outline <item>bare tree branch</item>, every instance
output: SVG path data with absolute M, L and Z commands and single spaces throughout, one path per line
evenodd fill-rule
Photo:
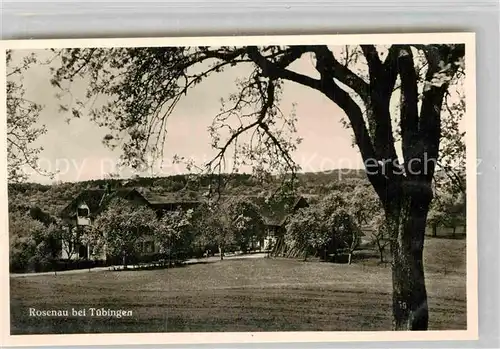
M 281 66 L 268 60 L 261 54 L 256 46 L 250 46 L 247 48 L 248 56 L 262 69 L 262 75 L 268 77 L 272 79 L 282 78 L 288 80 L 304 85 L 317 90 L 321 90 L 321 84 L 319 80 L 310 77 L 302 74 L 297 73 L 281 67 Z
M 412 164 L 411 160 L 417 157 L 420 158 L 422 155 L 422 149 L 418 145 L 419 140 L 418 109 L 418 97 L 417 74 L 414 65 L 413 55 L 409 46 L 404 44 L 399 51 L 398 65 L 401 81 L 401 97 L 400 122 L 403 154 L 408 175 L 417 171 L 407 167 Z

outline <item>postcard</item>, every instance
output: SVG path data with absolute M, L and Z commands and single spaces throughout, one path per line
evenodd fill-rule
M 476 178 L 475 41 L 472 33 L 399 34 L 48 40 L 1 41 L 2 114 L 2 206 L 2 266 L 3 344 L 7 346 L 80 345 L 438 340 L 470 340 L 478 338 Z

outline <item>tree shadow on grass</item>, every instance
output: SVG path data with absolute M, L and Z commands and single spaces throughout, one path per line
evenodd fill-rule
M 466 234 L 462 233 L 458 234 L 458 233 L 454 235 L 450 233 L 446 233 L 448 234 L 438 234 L 437 236 L 427 235 L 426 234 L 426 239 L 440 239 L 459 240 L 465 240 L 467 236 Z

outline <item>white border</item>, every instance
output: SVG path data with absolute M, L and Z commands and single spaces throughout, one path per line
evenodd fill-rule
M 274 45 L 326 44 L 331 45 L 362 44 L 395 44 L 466 43 L 466 106 L 467 196 L 467 331 L 386 332 L 259 332 L 147 333 L 40 335 L 10 335 L 10 309 L 9 286 L 2 287 L 0 292 L 3 311 L 0 318 L 3 325 L 0 346 L 122 345 L 174 344 L 273 343 L 351 341 L 422 341 L 451 340 L 478 340 L 478 304 L 477 219 L 476 98 L 475 33 L 432 33 L 418 34 L 405 34 L 327 35 L 218 37 L 95 39 L 33 40 L 8 40 L 0 41 L 0 77 L 2 84 L 0 95 L 6 101 L 6 62 L 5 49 L 35 49 L 81 47 L 133 47 L 176 46 L 211 46 Z M 7 181 L 7 167 L 6 138 L 4 138 L 1 153 L 0 177 L 3 184 L 0 190 L 0 205 L 3 209 L 0 219 L 3 228 L 0 237 L 0 254 L 4 259 L 0 264 L 0 275 L 3 285 L 9 285 L 9 266 L 8 259 L 9 251 Z M 0 133 L 6 135 L 6 118 L 0 122 Z M 0 105 L 0 115 L 6 115 L 6 106 L 5 102 Z

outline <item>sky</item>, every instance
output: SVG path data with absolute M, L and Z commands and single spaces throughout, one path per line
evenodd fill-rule
M 97 126 L 84 115 L 81 119 L 72 118 L 68 124 L 67 120 L 71 115 L 59 111 L 60 101 L 55 98 L 58 89 L 52 87 L 49 82 L 50 76 L 49 65 L 35 65 L 22 75 L 27 98 L 44 106 L 40 116 L 40 123 L 45 125 L 48 131 L 36 143 L 44 148 L 40 155 L 39 165 L 46 170 L 57 173 L 52 179 L 29 171 L 29 182 L 50 183 L 56 181 L 70 182 L 105 178 L 111 173 L 118 173 L 122 178 L 137 174 L 129 169 L 118 169 L 120 149 L 111 150 L 102 144 L 102 138 L 108 131 Z M 362 168 L 362 161 L 358 150 L 352 147 L 352 133 L 341 125 L 340 121 L 345 115 L 342 110 L 318 92 L 294 83 L 287 81 L 281 106 L 285 113 L 291 110 L 294 102 L 298 119 L 297 136 L 304 139 L 293 156 L 304 172 L 329 170 L 337 168 Z M 162 169 L 158 165 L 153 172 L 138 173 L 144 176 L 186 173 L 185 167 L 179 164 L 173 165 L 171 160 L 175 154 L 194 159 L 199 163 L 209 160 L 213 157 L 214 153 L 210 146 L 210 138 L 207 128 L 220 109 L 220 99 L 235 91 L 235 80 L 248 74 L 247 67 L 235 67 L 221 74 L 215 74 L 192 90 L 179 104 L 167 123 L 167 138 L 164 147 L 164 159 Z M 313 75 L 316 74 L 310 58 L 302 58 L 292 69 Z M 81 95 L 86 89 L 85 82 L 79 81 L 73 84 L 71 92 L 75 95 Z M 21 51 L 15 53 L 14 58 L 18 59 L 29 52 Z M 47 51 L 35 51 L 41 58 L 48 57 Z

